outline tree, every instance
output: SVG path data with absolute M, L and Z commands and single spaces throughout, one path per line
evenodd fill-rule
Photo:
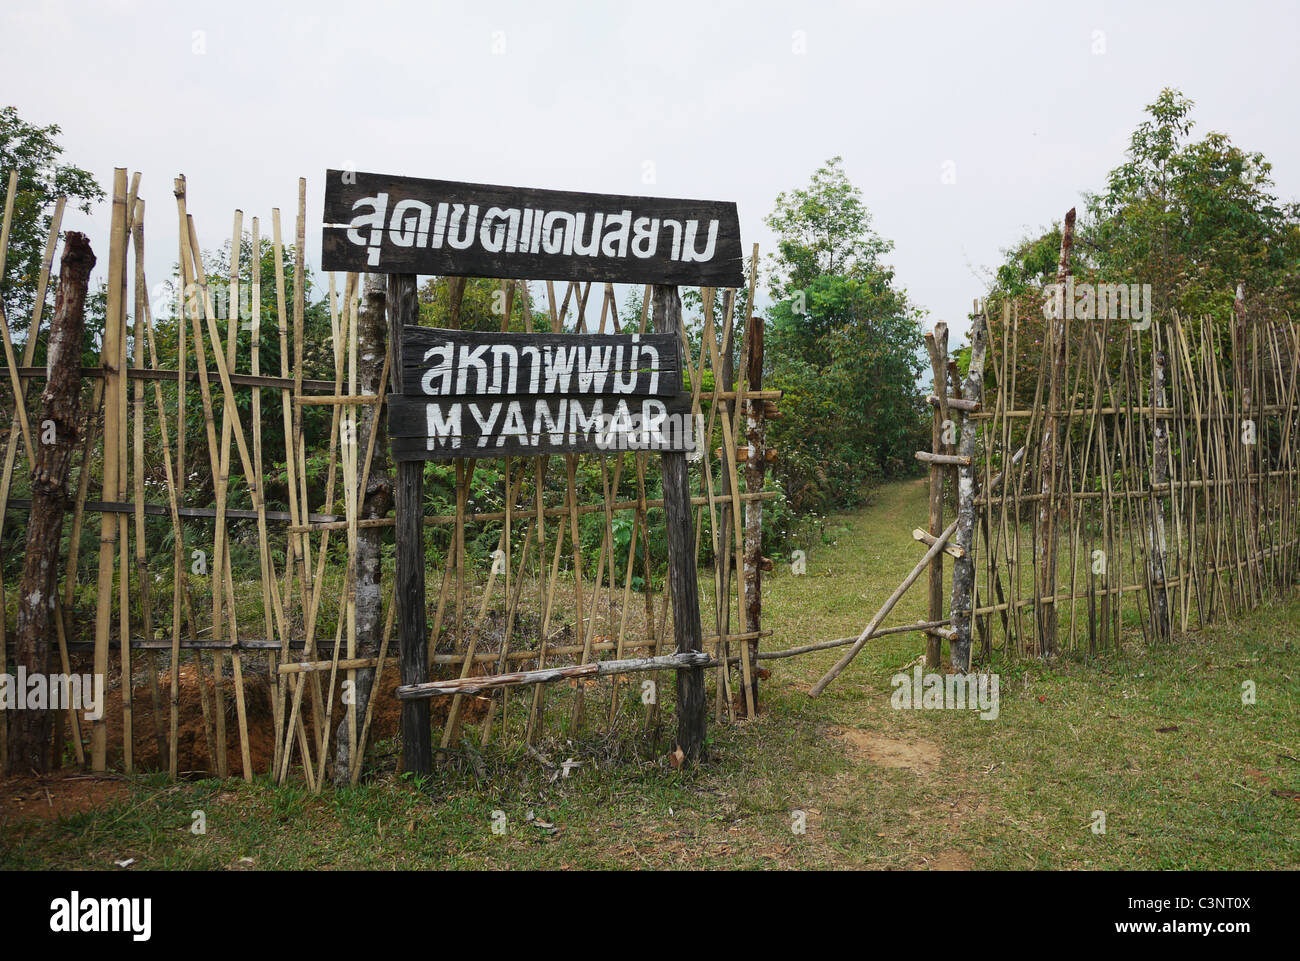
M 848 179 L 842 168 L 842 157 L 832 158 L 814 173 L 808 187 L 777 195 L 774 209 L 765 222 L 780 237 L 773 267 L 769 274 L 770 294 L 775 299 L 783 299 L 821 275 L 853 276 L 876 269 L 880 257 L 892 250 L 893 244 L 881 238 L 871 230 L 871 217 L 861 199 L 861 193 Z
M 25 330 L 32 312 L 51 216 L 49 211 L 58 197 L 66 197 L 71 205 L 85 213 L 90 213 L 93 204 L 105 198 L 104 192 L 88 171 L 58 161 L 63 151 L 56 138 L 62 132 L 58 124 L 42 127 L 29 124 L 20 118 L 14 106 L 0 108 L 0 191 L 6 191 L 11 171 L 18 170 L 18 176 L 8 253 L 1 282 L 3 305 L 12 331 Z
M 808 188 L 780 194 L 768 223 L 780 235 L 769 279 L 776 303 L 768 312 L 766 385 L 784 390 L 781 418 L 768 425 L 768 441 L 781 452 L 774 470 L 797 512 L 854 504 L 865 484 L 880 476 L 897 475 L 914 468 L 913 451 L 925 441 L 924 409 L 916 382 L 922 370 L 920 314 L 894 282 L 893 270 L 879 260 L 893 245 L 874 233 L 859 190 L 848 181 L 836 157 L 814 174 Z
M 418 290 L 421 325 L 481 331 L 500 331 L 502 318 L 508 308 L 510 313 L 509 330 L 525 331 L 523 285 L 482 278 L 432 277 Z M 528 300 L 534 330 L 547 332 L 550 328 L 549 314 L 544 308 L 539 310 L 530 289 Z
M 354 565 L 354 613 L 356 656 L 365 658 L 378 656 L 382 637 L 382 529 L 368 526 L 359 530 Z M 358 313 L 358 390 L 365 394 L 377 395 L 388 342 L 386 275 L 370 274 L 365 275 L 363 299 Z M 356 452 L 372 451 L 365 487 L 357 508 L 361 520 L 375 520 L 387 516 L 393 505 L 393 483 L 389 465 L 388 442 L 384 417 L 372 406 L 358 414 L 354 448 Z M 352 767 L 359 766 L 353 755 L 354 742 L 358 749 L 376 672 L 371 667 L 355 671 L 355 688 L 337 730 L 334 784 L 339 785 L 350 783 Z M 377 434 L 372 448 L 370 435 Z M 358 459 L 364 465 L 364 453 Z
M 1225 133 L 1211 132 L 1198 142 L 1190 142 L 1192 102 L 1175 89 L 1165 89 L 1146 109 L 1149 116 L 1132 134 L 1126 161 L 1109 173 L 1104 193 L 1088 196 L 1088 218 L 1081 232 L 1080 244 L 1099 276 L 1152 284 L 1157 314 L 1173 308 L 1185 316 L 1228 316 L 1238 283 L 1243 283 L 1250 297 L 1267 308 L 1294 309 L 1300 292 L 1295 266 L 1300 259 L 1300 204 L 1282 202 L 1272 190 L 1271 165 L 1261 153 L 1240 150 Z
M 25 566 L 20 586 L 16 628 L 16 662 L 30 677 L 48 673 L 62 527 L 67 499 L 66 484 L 79 431 L 80 355 L 88 277 L 96 261 L 85 235 L 70 231 L 66 239 L 55 311 L 51 325 L 56 357 L 43 394 L 36 424 L 49 424 L 54 432 L 50 441 L 36 444 L 32 477 L 32 510 L 26 532 Z M 50 771 L 51 710 L 18 711 L 12 727 L 12 769 L 19 773 Z
M 1166 89 L 1146 108 L 1148 116 L 1133 132 L 1125 162 L 1109 172 L 1103 193 L 1087 195 L 1086 215 L 1079 223 L 1071 265 L 1077 283 L 1150 284 L 1154 318 L 1176 309 L 1194 329 L 1204 315 L 1225 326 L 1230 322 L 1237 283 L 1244 285 L 1250 308 L 1276 314 L 1295 313 L 1300 303 L 1300 205 L 1282 202 L 1272 190 L 1271 166 L 1260 153 L 1241 151 L 1224 133 L 1211 132 L 1198 142 L 1190 140 L 1192 102 L 1176 90 Z M 996 330 L 1004 301 L 1017 307 L 1020 345 L 1044 342 L 1044 286 L 1055 281 L 1062 232 L 1058 224 L 1009 248 L 986 293 L 987 313 Z M 1039 360 L 1034 351 L 1022 351 L 1018 358 L 1017 407 L 1033 404 Z M 1149 349 L 1148 341 L 1139 341 L 1139 349 Z

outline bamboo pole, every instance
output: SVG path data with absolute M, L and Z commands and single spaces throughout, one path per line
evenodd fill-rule
M 181 638 L 181 607 L 182 585 L 185 577 L 183 532 L 179 516 L 177 491 L 179 480 L 173 476 L 169 436 L 161 381 L 154 380 L 154 394 L 159 426 L 160 445 L 163 453 L 165 478 L 173 538 L 173 584 L 172 597 L 169 716 L 167 751 L 169 776 L 175 779 L 178 775 L 179 657 Z M 144 330 L 151 368 L 158 369 L 158 359 L 151 313 L 146 299 L 144 317 Z M 183 330 L 182 313 L 183 303 L 178 303 L 177 318 L 177 330 Z M 183 410 L 178 407 L 178 414 L 183 415 Z M 184 285 L 182 280 L 182 299 Z
M 103 487 L 106 500 L 117 496 L 118 446 L 120 437 L 119 412 L 116 400 L 121 334 L 117 319 L 121 316 L 123 279 L 125 274 L 127 170 L 115 167 L 112 194 L 112 209 L 106 319 L 101 361 L 105 369 L 105 389 Z M 118 535 L 117 517 L 106 513 L 101 515 L 98 583 L 96 609 L 94 672 L 97 677 L 107 677 L 112 610 L 113 551 Z M 91 765 L 94 772 L 106 771 L 107 731 L 105 720 L 102 716 L 91 724 Z M 124 691 L 130 688 L 129 678 L 124 678 Z
M 152 598 L 152 579 L 149 574 L 144 513 L 144 381 L 137 378 L 134 383 L 133 414 L 133 487 L 136 504 L 134 513 L 136 574 L 141 608 L 141 626 L 144 637 L 153 637 Z M 144 333 L 145 317 L 149 310 L 144 264 L 144 225 L 145 201 L 137 199 L 132 236 L 135 253 L 135 301 L 133 365 L 137 370 L 143 370 L 145 362 Z M 164 731 L 156 654 L 148 657 L 148 678 L 159 763 L 167 756 L 168 744 Z

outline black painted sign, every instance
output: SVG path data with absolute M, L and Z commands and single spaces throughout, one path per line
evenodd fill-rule
M 398 461 L 479 457 L 534 456 L 565 452 L 693 451 L 697 427 L 691 416 L 691 396 L 682 390 L 681 347 L 672 335 L 610 335 L 490 333 L 409 326 L 402 328 L 403 393 L 388 396 L 389 430 L 394 456 Z
M 473 184 L 335 170 L 326 173 L 322 269 L 366 272 L 737 287 L 744 283 L 737 209 L 735 203 L 585 193 Z

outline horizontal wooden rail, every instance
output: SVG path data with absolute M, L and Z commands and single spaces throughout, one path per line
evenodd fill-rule
M 120 502 L 86 501 L 83 508 L 87 513 L 133 514 L 137 508 L 135 502 Z M 178 506 L 177 513 L 181 518 L 215 518 L 217 514 L 216 508 Z M 260 514 L 253 510 L 226 508 L 223 515 L 228 519 L 257 520 Z M 169 505 L 145 503 L 141 509 L 144 514 L 154 516 L 170 516 Z M 31 510 L 31 499 L 10 499 L 5 509 L 21 512 Z M 339 523 L 346 526 L 346 521 L 338 515 L 314 514 L 308 516 L 315 523 Z M 293 519 L 288 512 L 265 510 L 264 515 L 267 521 L 287 523 Z
M 1222 487 L 1235 488 L 1265 478 L 1291 477 L 1291 472 L 1278 470 L 1265 472 L 1254 472 L 1242 479 L 1231 478 L 1205 481 L 1175 481 L 1134 489 L 1116 489 L 1111 491 L 1109 497 L 1118 499 L 1148 498 L 1154 494 Z M 1095 500 L 1107 496 L 1105 491 L 1076 491 L 1066 490 L 1057 493 L 1059 499 Z M 1021 494 L 1018 499 L 1022 503 L 1033 503 L 1043 499 L 1043 494 Z M 1010 502 L 1016 499 L 1011 494 L 996 494 L 994 502 L 1000 504 L 1004 497 Z M 976 506 L 984 506 L 989 502 L 982 494 L 975 499 Z
M 857 642 L 857 636 L 841 638 L 775 651 L 760 651 L 757 656 L 758 660 L 780 659 L 846 646 Z M 942 627 L 950 623 L 949 619 L 938 620 L 878 629 L 873 632 L 872 637 L 878 637 L 903 633 L 921 632 Z
M 396 690 L 397 697 L 405 700 L 460 694 L 470 694 L 494 689 L 626 673 L 708 667 L 714 660 L 704 652 L 686 652 L 656 657 L 618 660 L 490 676 L 470 677 L 400 686 Z
M 929 546 L 934 546 L 937 540 L 934 536 L 919 528 L 915 528 L 912 533 L 913 539 Z M 958 545 L 950 542 L 943 546 L 943 552 L 957 559 L 960 559 L 966 556 L 966 551 Z
M 293 391 L 296 381 L 291 377 L 279 377 L 229 372 L 228 376 L 232 385 L 278 389 Z M 178 381 L 178 371 L 174 370 L 142 368 L 129 368 L 126 372 L 128 379 Z M 334 381 L 305 379 L 301 383 L 301 389 L 306 394 L 333 394 L 336 388 Z M 22 366 L 16 368 L 18 376 L 25 381 L 46 379 L 47 373 L 46 367 Z M 783 398 L 783 391 L 778 389 L 744 392 L 745 399 L 770 400 L 779 400 Z M 734 401 L 738 395 L 736 391 L 721 391 L 715 396 L 712 392 L 704 391 L 699 398 L 702 404 L 711 404 L 715 400 Z M 82 367 L 80 373 L 83 378 L 101 378 L 105 376 L 105 368 L 101 367 Z M 198 371 L 187 371 L 186 380 L 191 383 L 199 383 Z M 302 397 L 301 402 L 305 404 L 322 403 Z M 373 402 L 374 397 L 366 396 L 365 402 Z M 216 375 L 216 371 L 211 369 L 210 376 Z M 341 399 L 334 403 L 345 403 Z
M 583 515 L 596 512 L 631 510 L 643 506 L 647 509 L 663 509 L 663 499 L 648 500 L 642 505 L 639 501 L 631 500 L 619 502 L 607 506 L 601 503 L 581 505 L 573 509 L 574 514 Z M 345 520 L 287 527 L 288 533 L 301 533 L 325 530 L 343 530 L 348 526 Z M 466 513 L 463 519 L 465 523 L 475 523 L 505 520 L 505 511 Z M 764 491 L 737 495 L 740 501 L 767 500 L 783 497 L 783 493 L 779 491 Z M 424 524 L 430 526 L 453 524 L 458 520 L 455 514 L 445 515 L 425 515 Z M 359 529 L 393 526 L 393 519 L 389 517 L 358 521 Z M 545 517 L 569 517 L 570 508 L 561 506 L 544 509 Z M 702 506 L 710 503 L 707 496 L 698 496 L 691 499 L 692 506 Z M 512 515 L 517 518 L 526 513 L 536 516 L 534 512 L 518 509 Z
M 938 454 L 927 451 L 916 451 L 915 458 L 919 461 L 939 465 L 964 467 L 971 465 L 971 457 L 963 455 Z
M 588 650 L 594 652 L 613 650 L 619 646 L 613 641 L 591 643 L 589 647 L 585 645 L 548 646 L 544 654 L 548 657 L 559 657 L 579 655 Z M 433 664 L 462 666 L 467 661 L 464 654 L 436 654 L 430 659 Z M 535 659 L 542 653 L 539 649 L 510 651 L 504 659 L 508 662 L 520 662 Z M 770 636 L 771 630 L 726 635 L 727 641 L 755 640 Z M 653 639 L 646 639 L 641 641 L 625 641 L 623 647 L 624 651 L 656 647 L 659 642 Z M 473 655 L 471 663 L 487 663 L 501 661 L 500 652 L 480 652 Z M 706 645 L 718 643 L 719 635 L 702 637 L 702 643 Z
M 273 639 L 209 640 L 203 639 L 183 638 L 177 643 L 180 650 L 238 650 L 252 652 L 281 650 L 281 641 Z M 548 646 L 545 652 L 546 657 L 562 657 L 582 654 L 586 650 L 597 652 L 616 649 L 618 645 L 613 641 L 595 642 L 590 645 Z M 134 638 L 128 643 L 132 650 L 170 650 L 173 642 L 169 639 L 153 639 Z M 505 657 L 506 662 L 520 662 L 535 659 L 542 653 L 539 649 L 510 650 Z M 467 660 L 464 654 L 435 654 L 431 660 L 434 664 L 463 666 Z M 743 641 L 760 639 L 773 635 L 771 629 L 726 635 L 727 641 Z M 633 650 L 655 647 L 660 642 L 653 639 L 639 641 L 624 640 L 623 650 Z M 502 660 L 500 652 L 479 652 L 472 656 L 471 663 L 490 663 Z M 69 641 L 68 648 L 76 650 L 90 650 L 94 645 L 89 641 Z M 301 650 L 306 642 L 301 638 L 294 638 L 289 641 L 290 650 Z M 716 644 L 719 639 L 718 634 L 702 638 L 704 644 Z M 328 668 L 333 662 L 326 660 L 319 662 Z M 774 656 L 790 656 L 784 652 L 776 652 Z M 317 650 L 325 645 L 317 642 Z M 895 629 L 880 633 L 895 633 Z M 292 673 L 304 669 L 296 668 Z
M 293 398 L 294 403 L 304 406 L 326 406 L 335 405 L 344 406 L 348 405 L 367 406 L 376 406 L 384 399 L 381 395 L 371 395 L 327 395 L 301 396 Z
M 1053 411 L 1056 417 L 1082 418 L 1094 415 L 1116 415 L 1157 416 L 1168 418 L 1235 421 L 1241 418 L 1229 412 L 1219 413 L 1208 411 L 1197 413 L 1179 410 L 1172 407 L 1135 406 L 1131 408 L 1109 406 L 1100 408 L 1078 408 Z M 1012 410 L 1008 411 L 980 411 L 971 415 L 972 419 L 979 421 L 992 420 L 996 418 L 1025 419 L 1046 414 L 1047 410 Z M 1252 406 L 1251 411 L 1268 415 L 1300 412 L 1300 406 L 1292 405 L 1265 404 Z
M 227 374 L 232 385 L 294 390 L 295 382 L 292 378 L 232 373 Z M 130 380 L 149 380 L 178 381 L 178 371 L 173 370 L 141 368 L 129 368 L 126 373 Z M 303 379 L 301 389 L 313 393 L 333 393 L 336 387 L 333 381 Z M 18 376 L 25 380 L 45 379 L 47 375 L 46 367 L 17 367 Z M 102 378 L 105 374 L 104 367 L 83 367 L 80 374 L 84 378 Z M 199 383 L 199 375 L 197 371 L 187 372 L 186 382 Z M 211 376 L 217 371 L 210 371 Z
M 218 640 L 187 638 L 181 638 L 178 645 L 181 650 L 228 650 L 237 649 L 243 651 L 279 651 L 282 647 L 280 640 L 260 638 L 234 640 L 226 639 Z M 172 646 L 172 639 L 160 639 L 131 638 L 129 645 L 132 650 L 170 650 Z M 93 648 L 93 642 L 68 640 L 68 649 L 88 650 Z M 301 649 L 304 645 L 304 639 L 291 639 L 289 645 L 291 649 Z

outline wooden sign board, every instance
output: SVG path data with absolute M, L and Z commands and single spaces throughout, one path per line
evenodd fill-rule
M 388 396 L 389 430 L 394 457 L 397 461 L 540 455 L 571 452 L 693 451 L 697 434 L 689 394 L 682 391 L 681 347 L 676 337 L 664 334 L 596 335 L 489 333 L 406 326 L 402 332 L 403 393 Z
M 322 269 L 343 271 L 733 287 L 743 286 L 743 272 L 737 209 L 735 203 L 611 195 L 472 184 L 329 169 L 326 176 Z

